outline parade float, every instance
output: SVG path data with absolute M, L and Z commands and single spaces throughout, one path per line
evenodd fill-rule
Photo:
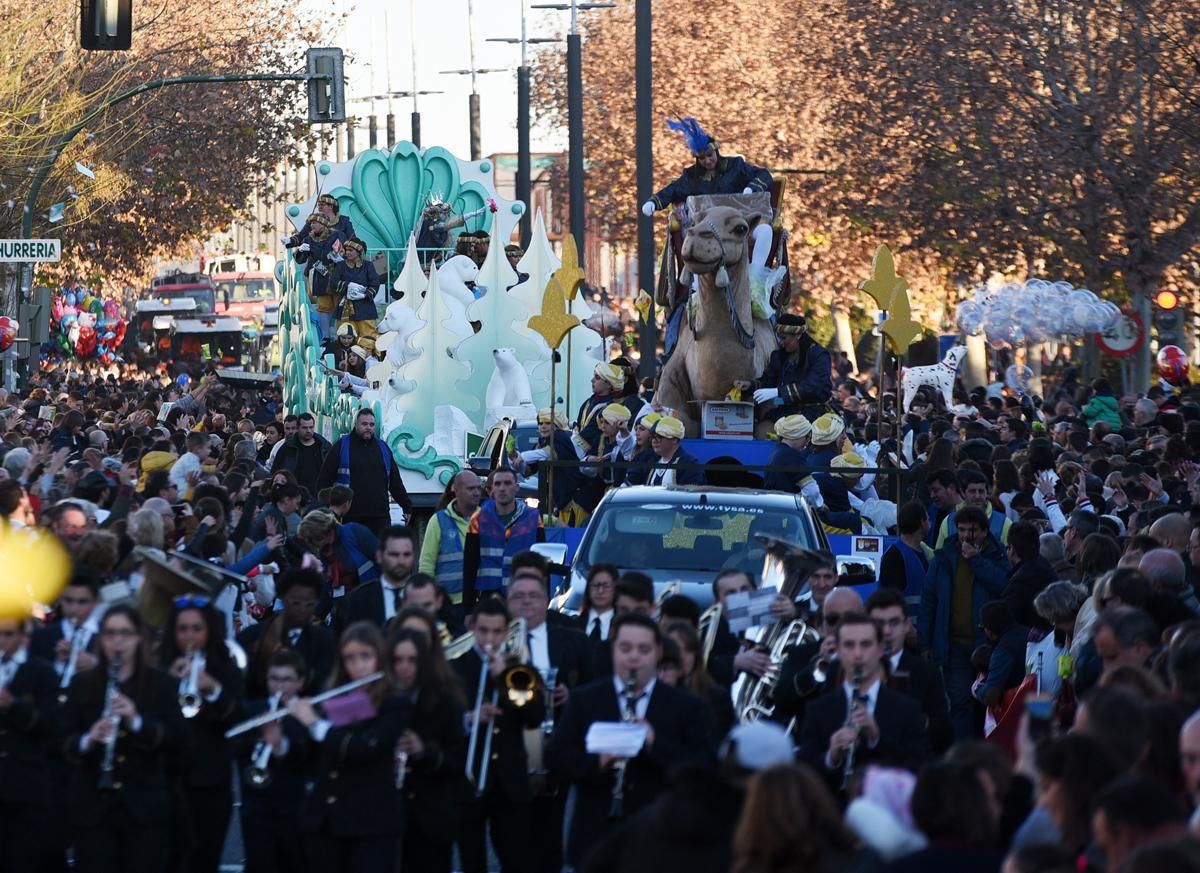
M 322 162 L 316 167 L 319 189 L 307 201 L 289 206 L 285 212 L 298 232 L 314 209 L 319 195 L 332 195 L 386 281 L 385 293 L 376 297 L 379 316 L 375 350 L 388 352 L 382 361 L 367 370 L 368 388 L 359 395 L 347 390 L 322 346 L 303 271 L 292 253 L 276 265 L 276 277 L 284 291 L 278 321 L 285 403 L 289 413 L 312 412 L 321 433 L 330 440 L 349 431 L 360 407 L 374 410 L 380 434 L 393 451 L 407 490 L 418 505 L 434 503 L 452 476 L 463 467 L 469 440 L 480 438 L 499 417 L 530 422 L 541 407 L 569 408 L 589 395 L 592 369 L 605 353 L 602 337 L 579 323 L 593 314 L 572 283 L 550 282 L 555 273 L 574 265 L 562 262 L 552 249 L 541 214 L 535 216 L 530 245 L 513 271 L 503 251 L 526 207 L 495 190 L 491 161 L 463 161 L 441 147 L 420 148 L 403 141 L 390 149 L 370 149 L 343 163 Z M 477 214 L 451 232 L 450 245 L 436 251 L 417 250 L 423 212 L 432 204 L 445 204 L 458 216 Z M 481 265 L 453 251 L 457 235 L 483 231 L 494 241 Z M 555 363 L 538 318 L 568 324 L 569 335 Z

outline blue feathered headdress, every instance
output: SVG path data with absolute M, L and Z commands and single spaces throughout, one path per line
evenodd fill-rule
M 716 140 L 702 129 L 698 121 L 693 117 L 686 117 L 677 121 L 670 118 L 666 118 L 666 124 L 671 130 L 681 134 L 693 154 L 701 154 L 711 145 L 716 147 Z

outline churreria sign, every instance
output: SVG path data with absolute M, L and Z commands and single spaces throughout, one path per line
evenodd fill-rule
M 60 239 L 0 239 L 0 262 L 59 262 L 61 257 Z

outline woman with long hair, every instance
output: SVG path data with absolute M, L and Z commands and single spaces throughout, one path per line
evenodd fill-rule
M 1060 844 L 1075 856 L 1081 853 L 1089 843 L 1093 803 L 1100 793 L 1120 772 L 1120 765 L 1107 746 L 1086 733 L 1071 733 L 1043 740 L 1036 746 L 1034 761 L 1037 772 L 1037 806 L 1046 812 L 1058 831 Z
M 213 836 L 226 833 L 232 810 L 232 788 L 229 776 L 234 756 L 233 746 L 223 733 L 243 717 L 243 677 L 225 642 L 225 619 L 207 596 L 192 595 L 176 598 L 166 624 L 166 633 L 161 645 L 160 662 L 177 681 L 178 701 L 185 719 L 190 748 L 176 775 L 185 815 L 177 819 L 183 833 L 172 847 L 173 857 L 190 859 L 191 868 L 199 873 L 215 873 L 219 868 L 224 841 Z
M 413 873 L 447 873 L 451 870 L 453 842 L 457 837 L 458 813 L 466 754 L 466 740 L 463 730 L 464 699 L 458 682 L 439 679 L 433 668 L 432 650 L 427 635 L 421 630 L 398 628 L 389 638 L 392 678 L 399 695 L 412 705 L 410 727 L 402 733 L 396 745 L 398 781 L 403 783 L 405 815 L 402 868 Z
M 430 668 L 439 686 L 457 685 L 457 677 L 446 659 L 444 645 L 445 638 L 444 627 L 426 610 L 410 605 L 402 608 L 389 624 L 389 630 L 410 629 L 424 634 L 430 643 Z
M 837 873 L 851 867 L 860 850 L 857 838 L 843 822 L 836 803 L 824 782 L 805 765 L 784 764 L 771 767 L 756 774 L 751 778 L 733 840 L 733 873 Z
M 931 443 L 925 465 L 926 476 L 937 470 L 947 470 L 956 474 L 959 463 L 959 453 L 957 444 L 943 438 L 938 438 Z
M 328 873 L 379 873 L 396 868 L 404 818 L 401 792 L 397 787 L 394 766 L 396 744 L 407 725 L 410 705 L 393 692 L 383 636 L 378 628 L 369 622 L 357 622 L 346 628 L 339 641 L 331 687 L 336 687 L 382 672 L 383 677 L 339 699 L 339 726 L 330 717 L 331 704 L 322 717 L 308 698 L 293 699 L 286 708 L 305 727 L 311 738 L 312 778 L 301 813 L 311 869 Z
M 177 698 L 178 682 L 150 665 L 145 653 L 145 627 L 139 614 L 130 605 L 109 606 L 100 623 L 98 665 L 75 676 L 60 716 L 64 757 L 72 766 L 69 794 L 69 815 L 77 869 L 84 873 L 103 871 L 158 873 L 167 867 L 170 832 L 170 794 L 166 768 L 167 758 L 182 751 L 186 742 L 186 729 Z
M 700 637 L 695 627 L 685 621 L 674 621 L 665 628 L 665 636 L 675 642 L 680 649 L 681 677 L 680 687 L 708 703 L 713 715 L 716 736 L 725 736 L 736 721 L 729 688 L 720 684 L 713 679 L 703 663 Z
M 619 569 L 615 564 L 605 563 L 596 563 L 589 568 L 580 617 L 583 631 L 595 643 L 607 639 L 613 616 L 613 606 L 615 598 L 615 585 L 620 573 Z

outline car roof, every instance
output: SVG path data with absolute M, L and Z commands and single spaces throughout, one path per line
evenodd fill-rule
M 666 502 L 678 504 L 705 502 L 716 502 L 727 505 L 767 507 L 788 511 L 795 511 L 803 505 L 798 495 L 775 491 L 711 486 L 635 486 L 609 491 L 607 502 L 621 504 L 640 504 L 650 502 Z

